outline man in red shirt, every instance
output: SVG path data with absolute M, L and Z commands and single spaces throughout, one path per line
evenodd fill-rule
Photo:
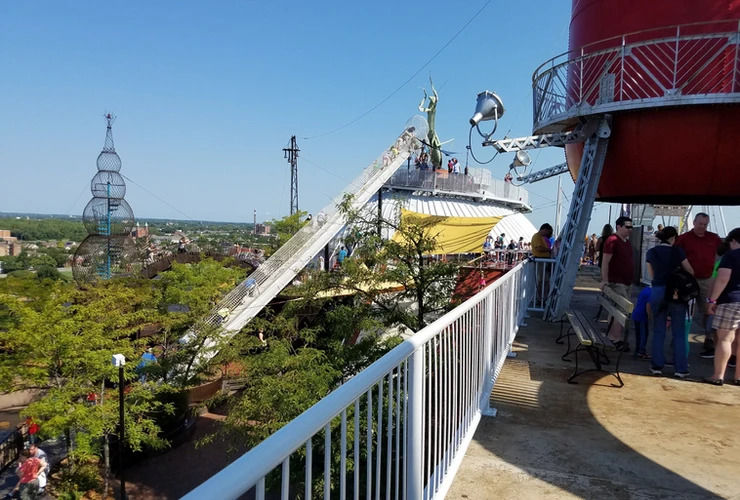
M 603 246 L 601 276 L 601 289 L 608 285 L 615 291 L 629 300 L 632 285 L 634 278 L 634 264 L 632 247 L 629 241 L 629 237 L 633 228 L 632 221 L 629 217 L 619 217 L 616 222 L 616 230 L 614 234 L 608 237 Z M 622 340 L 623 326 L 614 320 L 607 335 L 618 349 L 626 348 Z
M 710 221 L 709 214 L 700 212 L 694 217 L 692 230 L 679 236 L 674 245 L 683 249 L 689 262 L 695 273 L 695 277 L 699 285 L 700 295 L 697 300 L 697 307 L 693 310 L 701 313 L 701 328 L 705 331 L 704 351 L 699 355 L 703 358 L 714 358 L 714 339 L 711 330 L 708 326 L 709 317 L 707 300 L 711 291 L 712 278 L 717 250 L 722 241 L 717 234 L 707 230 Z

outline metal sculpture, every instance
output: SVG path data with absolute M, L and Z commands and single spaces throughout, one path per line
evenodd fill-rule
M 434 169 L 439 169 L 442 165 L 442 160 L 441 143 L 436 132 L 436 126 L 435 122 L 436 116 L 436 110 L 439 97 L 430 76 L 430 82 L 432 94 L 430 97 L 423 88 L 424 96 L 419 105 L 419 111 L 427 113 L 428 132 L 427 136 L 430 148 L 430 158 Z M 424 106 L 427 100 L 429 101 L 429 106 Z
M 97 159 L 98 172 L 91 181 L 91 190 L 93 197 L 83 211 L 83 223 L 89 235 L 82 242 L 75 253 L 72 270 L 74 278 L 78 283 L 92 282 L 98 279 L 109 279 L 114 276 L 132 273 L 131 265 L 135 260 L 135 247 L 129 235 L 136 224 L 132 208 L 124 199 L 126 191 L 125 181 L 119 172 L 121 168 L 121 160 L 115 150 L 112 134 L 112 127 L 115 117 L 106 113 L 105 118 L 107 125 L 105 144 Z

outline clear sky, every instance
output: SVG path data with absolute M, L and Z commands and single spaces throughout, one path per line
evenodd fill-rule
M 303 139 L 341 127 L 377 105 L 416 72 L 485 4 L 487 0 L 406 2 L 288 1 L 206 1 L 164 1 L 150 2 L 0 2 L 0 211 L 80 214 L 90 197 L 89 184 L 106 133 L 102 113 L 112 111 L 119 117 L 114 126 L 116 148 L 123 161 L 122 172 L 140 186 L 129 184 L 127 198 L 138 217 L 183 218 L 251 222 L 255 208 L 260 221 L 286 215 L 289 209 L 289 168 L 281 150 L 295 133 L 301 150 L 299 164 L 299 208 L 317 212 L 397 137 L 407 119 L 416 113 L 430 73 L 440 93 L 437 127 L 440 140 L 456 139 L 450 147 L 464 163 L 469 125 L 477 93 L 488 88 L 502 95 L 507 109 L 498 134 L 527 135 L 531 132 L 531 75 L 538 65 L 567 49 L 570 0 L 535 0 L 528 2 L 493 2 L 433 61 L 390 99 L 364 118 L 339 132 L 313 139 Z M 555 179 L 530 185 L 533 223 L 554 222 Z M 562 149 L 534 151 L 535 169 L 563 162 Z M 502 179 L 512 158 L 500 156 L 490 166 L 494 176 Z M 591 231 L 607 222 L 608 204 L 596 206 Z M 474 151 L 481 161 L 493 155 L 474 134 Z M 740 225 L 737 208 L 726 211 L 728 226 Z M 562 185 L 569 198 L 573 182 L 565 175 Z

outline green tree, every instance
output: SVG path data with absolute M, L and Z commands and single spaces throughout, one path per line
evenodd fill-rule
M 45 253 L 40 253 L 30 257 L 29 262 L 30 266 L 38 270 L 39 267 L 46 266 L 54 268 L 56 267 L 56 260 L 51 256 Z
M 438 314 L 448 309 L 457 279 L 459 268 L 458 264 L 432 258 L 437 246 L 438 224 L 444 221 L 445 217 L 421 217 L 411 214 L 401 217 L 400 209 L 390 218 L 382 217 L 374 210 L 352 208 L 351 198 L 347 197 L 339 207 L 347 218 L 347 226 L 352 229 L 345 231 L 345 245 L 354 249 L 352 258 L 345 260 L 340 273 L 332 273 L 325 277 L 329 285 L 351 289 L 374 303 L 387 326 L 401 324 L 415 332 L 424 327 L 428 316 Z M 392 239 L 380 238 L 378 227 L 390 227 L 395 233 Z M 401 291 L 390 291 L 400 285 Z
M 36 285 L 6 285 L 0 295 L 0 333 L 0 390 L 5 391 L 33 388 L 43 390 L 43 396 L 22 412 L 41 424 L 41 433 L 46 436 L 64 436 L 68 446 L 70 471 L 82 465 L 90 458 L 100 455 L 102 438 L 115 430 L 118 405 L 116 397 L 103 397 L 103 404 L 90 404 L 89 394 L 105 395 L 104 381 L 116 379 L 116 370 L 111 364 L 112 354 L 121 353 L 130 361 L 137 360 L 143 347 L 140 341 L 132 341 L 132 335 L 153 313 L 146 306 L 151 302 L 153 287 L 143 280 L 114 280 L 90 286 L 81 290 L 63 282 L 47 280 Z M 153 413 L 171 410 L 171 405 L 161 402 L 159 392 L 172 390 L 165 385 L 139 384 L 134 370 L 135 362 L 126 365 L 127 388 L 126 407 L 126 444 L 132 448 L 164 446 Z
M 293 235 L 307 223 L 306 218 L 308 212 L 298 210 L 294 215 L 289 215 L 279 219 L 274 219 L 269 223 L 275 236 L 272 243 L 272 251 L 276 250 L 286 243 Z
M 48 279 L 57 280 L 61 279 L 61 275 L 55 267 L 51 266 L 40 266 L 37 270 L 36 274 L 38 279 Z
M 197 382 L 200 376 L 208 374 L 213 364 L 198 362 L 212 352 L 218 352 L 223 342 L 220 327 L 206 325 L 201 320 L 210 313 L 223 297 L 245 278 L 246 270 L 234 265 L 233 259 L 220 263 L 212 259 L 205 259 L 195 264 L 174 264 L 171 270 L 161 275 L 160 279 L 155 282 L 157 296 L 156 305 L 158 312 L 157 320 L 162 330 L 155 339 L 162 347 L 162 355 L 159 364 L 151 369 L 154 376 L 186 387 Z

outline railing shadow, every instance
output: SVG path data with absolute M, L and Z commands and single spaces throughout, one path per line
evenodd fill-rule
M 501 460 L 500 468 L 525 471 L 529 476 L 583 498 L 657 498 L 718 499 L 723 497 L 677 472 L 688 470 L 673 456 L 665 456 L 680 450 L 687 454 L 681 461 L 694 460 L 696 467 L 708 471 L 703 475 L 695 470 L 694 477 L 705 477 L 704 483 L 727 487 L 721 472 L 715 471 L 712 465 L 718 457 L 701 451 L 693 444 L 711 439 L 711 414 L 697 415 L 681 410 L 678 405 L 688 402 L 665 394 L 684 383 L 696 388 L 689 382 L 671 382 L 646 375 L 650 364 L 626 354 L 622 372 L 646 377 L 629 377 L 623 390 L 610 387 L 611 377 L 600 374 L 580 377 L 578 386 L 566 383 L 574 365 L 560 360 L 565 347 L 554 343 L 558 326 L 529 317 L 528 326 L 519 331 L 515 344 L 528 347 L 516 361 L 509 362 L 494 390 L 492 403 L 498 410 L 498 417 L 483 419 L 475 435 L 476 445 Z M 663 463 L 659 463 L 644 454 L 654 449 Z M 475 479 L 459 478 L 464 484 L 466 479 L 473 488 Z M 466 460 L 476 453 L 473 448 Z M 707 401 L 696 401 L 706 406 Z M 725 408 L 718 411 L 733 411 Z

